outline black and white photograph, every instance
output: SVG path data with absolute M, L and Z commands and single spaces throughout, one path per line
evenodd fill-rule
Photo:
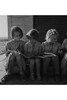
M 34 85 L 38 84 L 42 85 L 49 84 L 67 84 L 67 16 L 59 15 L 0 15 L 0 84 L 9 85 L 14 84 L 23 85 Z
M 0 3 L 0 99 L 5 100 L 53 100 L 66 100 L 67 98 L 67 1 L 65 0 L 1 0 Z

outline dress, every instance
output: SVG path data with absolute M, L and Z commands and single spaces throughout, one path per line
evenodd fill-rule
M 36 41 L 33 43 L 30 42 L 32 41 L 28 41 L 25 45 L 24 47 L 25 53 L 28 57 L 32 57 L 37 56 L 41 54 L 41 43 L 37 41 Z
M 6 45 L 6 55 L 7 59 L 6 68 L 7 72 L 8 70 L 12 70 L 12 71 L 17 69 L 18 68 L 17 65 L 15 54 L 10 52 L 10 49 L 12 51 L 13 50 L 17 51 L 18 50 L 23 53 L 24 53 L 24 49 L 25 41 L 21 40 L 18 41 L 14 39 L 12 40 L 10 40 Z M 9 67 L 10 66 L 10 62 L 11 58 L 13 59 L 12 61 L 12 65 L 13 66 Z

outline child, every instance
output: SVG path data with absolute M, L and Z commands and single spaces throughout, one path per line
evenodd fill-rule
M 24 48 L 23 50 L 25 42 L 26 41 L 21 40 L 21 39 L 23 36 L 23 32 L 19 27 L 15 26 L 14 25 L 11 29 L 11 32 L 12 40 L 9 41 L 6 46 L 6 52 L 7 62 L 7 66 L 6 71 L 7 69 L 8 73 L 15 71 L 16 71 L 17 67 L 19 69 L 20 76 L 21 75 L 23 75 L 22 65 L 25 70 L 25 61 L 23 57 L 23 55 L 22 57 L 20 51 L 24 52 Z M 15 66 L 15 62 L 17 65 L 17 66 L 16 68 Z
M 37 77 L 37 79 L 40 80 L 41 79 L 40 72 L 40 59 L 34 56 L 37 56 L 41 54 L 41 44 L 42 43 L 38 42 L 39 36 L 39 32 L 35 29 L 31 29 L 26 35 L 29 40 L 25 45 L 24 48 L 25 46 L 25 55 L 26 55 L 31 58 L 29 58 L 30 66 L 30 70 L 31 80 L 34 80 L 34 70 L 33 72 L 34 68 L 34 64 L 36 64 L 36 68 L 37 72 L 36 71 Z
M 46 41 L 42 43 L 42 46 L 43 52 L 47 52 L 57 54 L 54 56 L 45 58 L 44 60 L 43 58 L 43 68 L 44 68 L 43 72 L 44 70 L 43 74 L 46 75 L 47 73 L 47 69 L 51 59 L 52 61 L 52 63 L 55 69 L 56 73 L 56 75 L 59 75 L 59 59 L 57 55 L 59 50 L 60 50 L 61 46 L 61 44 L 57 42 L 58 36 L 59 35 L 56 29 L 52 29 L 48 30 L 46 34 L 46 39 L 45 37 Z
M 63 75 L 66 80 L 67 67 L 67 39 L 64 39 L 64 40 L 61 47 L 63 52 L 64 52 L 64 55 L 62 59 L 61 63 L 62 75 L 63 78 Z M 67 35 L 67 34 L 66 33 L 66 35 Z

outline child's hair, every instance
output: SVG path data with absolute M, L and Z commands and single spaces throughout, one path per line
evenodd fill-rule
M 32 39 L 38 40 L 39 38 L 39 33 L 37 29 L 31 29 L 26 35 L 27 38 L 29 39 L 34 38 Z
M 21 39 L 23 36 L 23 32 L 20 27 L 16 26 L 12 26 L 14 27 L 11 27 L 11 37 L 14 38 L 14 34 L 15 32 L 19 32 L 21 34 L 19 35 Z
M 59 34 L 57 30 L 55 29 L 49 29 L 46 34 L 45 40 L 47 41 L 47 40 L 51 38 L 52 35 L 57 37 L 58 39 Z

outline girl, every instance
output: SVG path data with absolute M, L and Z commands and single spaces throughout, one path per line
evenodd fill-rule
M 46 75 L 47 73 L 47 69 L 51 59 L 52 61 L 52 63 L 55 69 L 56 73 L 57 76 L 59 73 L 59 59 L 57 55 L 59 50 L 60 50 L 61 46 L 61 44 L 57 42 L 58 36 L 59 35 L 56 29 L 52 29 L 48 30 L 46 34 L 46 39 L 45 37 L 46 41 L 42 43 L 42 46 L 43 52 L 47 52 L 57 54 L 54 56 L 45 58 L 44 60 L 43 58 L 43 66 L 44 70 L 43 69 L 44 72 L 42 73 Z
M 22 57 L 20 51 L 24 52 L 24 46 L 25 42 L 22 40 L 21 39 L 23 36 L 23 32 L 19 27 L 15 26 L 14 25 L 11 29 L 11 32 L 12 40 L 9 41 L 6 46 L 6 52 L 7 62 L 7 66 L 6 70 L 7 70 L 9 74 L 13 73 L 14 70 L 15 72 L 18 67 L 20 75 L 23 75 L 23 69 L 22 71 L 23 67 L 25 70 L 25 61 L 23 57 L 23 55 Z M 15 64 L 16 62 L 17 66 L 15 68 Z
M 25 49 L 25 55 L 26 55 L 30 58 L 28 59 L 30 63 L 30 74 L 31 80 L 34 80 L 34 70 L 33 72 L 34 68 L 34 64 L 36 64 L 36 68 L 37 72 L 36 71 L 37 77 L 37 79 L 40 80 L 41 79 L 40 72 L 40 59 L 34 56 L 37 56 L 41 54 L 41 44 L 42 43 L 38 42 L 39 36 L 39 32 L 35 29 L 31 29 L 26 35 L 29 40 L 25 45 L 24 47 Z
M 64 52 L 64 55 L 62 59 L 61 63 L 62 75 L 63 78 L 63 75 L 66 80 L 67 67 L 67 39 L 64 39 L 64 40 L 61 47 L 63 52 Z M 67 35 L 67 34 L 66 33 L 66 35 Z

